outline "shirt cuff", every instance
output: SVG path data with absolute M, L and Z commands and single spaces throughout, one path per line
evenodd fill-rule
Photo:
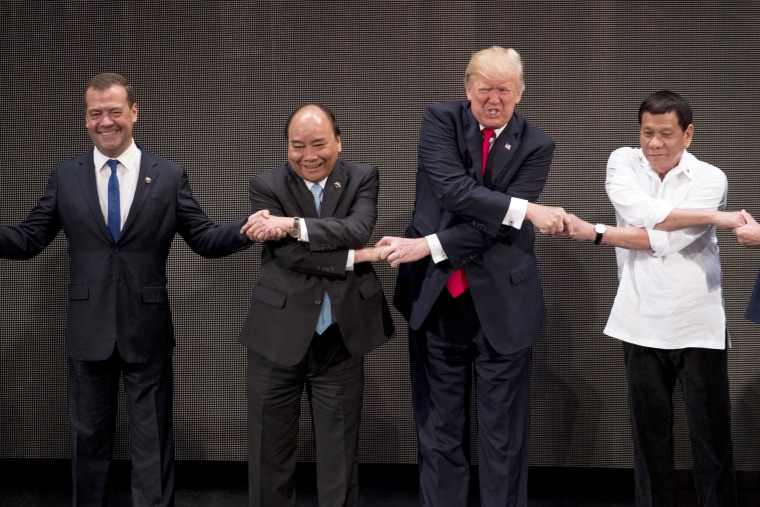
M 528 200 L 512 197 L 510 203 L 507 213 L 502 222 L 502 224 L 507 225 L 516 229 L 521 229 L 527 210 Z
M 644 217 L 644 227 L 648 229 L 654 229 L 656 225 L 666 220 L 675 207 L 676 206 L 661 199 L 656 199 L 651 202 L 651 207 Z
M 353 249 L 349 249 L 346 264 L 346 271 L 353 271 L 354 269 L 355 250 Z
M 428 244 L 430 251 L 431 258 L 436 264 L 448 258 L 436 234 L 432 234 L 424 237 Z
M 309 241 L 308 228 L 307 230 L 306 220 L 302 218 L 300 221 L 300 235 L 298 239 L 298 241 L 304 242 L 308 243 Z
M 670 251 L 670 243 L 669 239 L 670 233 L 666 231 L 662 231 L 653 229 L 646 229 L 649 238 L 650 246 L 655 257 L 661 257 L 668 254 Z

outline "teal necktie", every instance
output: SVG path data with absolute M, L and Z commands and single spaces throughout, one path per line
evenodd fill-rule
M 331 313 L 331 304 L 329 296 L 326 291 L 323 298 L 323 302 L 316 328 L 316 332 L 321 335 L 329 326 L 332 320 Z M 314 184 L 311 188 L 318 214 L 320 213 L 321 207 L 321 201 L 322 189 L 319 184 Z

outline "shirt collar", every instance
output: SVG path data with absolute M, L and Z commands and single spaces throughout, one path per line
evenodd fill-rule
M 135 167 L 135 161 L 139 160 L 140 151 L 136 144 L 132 141 L 129 147 L 120 155 L 117 158 L 121 164 L 129 170 Z M 94 165 L 96 172 L 101 170 L 106 166 L 106 162 L 111 159 L 100 152 L 97 147 L 94 147 L 93 158 Z
M 500 134 L 501 134 L 508 124 L 508 123 L 498 129 L 493 129 L 495 133 L 494 137 L 492 138 L 494 139 L 498 138 Z M 483 125 L 479 124 L 479 127 L 481 131 L 485 128 Z
M 326 182 L 328 178 L 327 177 L 322 180 L 316 183 L 308 181 L 304 179 L 304 181 L 306 184 L 308 189 L 311 190 L 312 186 L 314 185 L 318 185 L 323 189 L 325 188 Z
M 679 164 L 668 172 L 666 176 L 672 174 L 670 173 L 677 174 L 682 173 L 691 179 L 694 178 L 694 170 L 696 167 L 695 161 L 697 159 L 684 148 Z M 638 158 L 644 168 L 645 167 L 650 172 L 659 178 L 659 176 L 651 167 L 641 148 L 639 148 Z

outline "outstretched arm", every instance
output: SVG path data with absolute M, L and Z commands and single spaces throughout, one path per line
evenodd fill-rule
M 719 227 L 730 228 L 731 224 L 744 223 L 745 217 L 741 214 L 747 212 L 730 212 L 695 210 L 686 210 L 674 209 L 671 215 L 676 215 L 672 221 L 667 220 L 658 225 L 655 229 L 660 229 L 660 225 L 664 224 L 663 230 L 677 230 L 674 225 L 679 222 L 683 228 L 704 225 L 715 225 Z M 630 250 L 652 250 L 649 234 L 646 228 L 606 226 L 606 230 L 603 235 L 600 243 Z M 570 213 L 573 233 L 560 233 L 554 235 L 571 237 L 581 241 L 594 241 L 596 237 L 595 225 L 581 219 Z M 755 222 L 758 228 L 758 246 L 760 246 L 760 226 Z

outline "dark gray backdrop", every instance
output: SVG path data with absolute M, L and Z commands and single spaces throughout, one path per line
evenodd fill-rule
M 215 221 L 248 215 L 247 182 L 252 175 L 283 162 L 287 153 L 281 129 L 289 112 L 306 101 L 320 101 L 335 110 L 343 132 L 344 158 L 377 164 L 381 170 L 380 214 L 373 239 L 402 233 L 412 210 L 418 122 L 427 103 L 463 97 L 462 73 L 472 52 L 494 44 L 516 48 L 524 59 L 527 88 L 518 109 L 555 138 L 557 149 L 550 180 L 539 202 L 563 206 L 589 220 L 613 223 L 614 215 L 603 188 L 605 161 L 615 147 L 638 144 L 637 107 L 644 95 L 668 87 L 688 97 L 695 111 L 694 155 L 722 168 L 729 178 L 729 208 L 745 208 L 760 219 L 758 99 L 760 2 L 535 1 L 494 3 L 406 1 L 295 1 L 124 1 L 0 2 L 0 224 L 18 223 L 35 203 L 54 163 L 89 149 L 82 106 L 83 86 L 89 77 L 104 70 L 122 73 L 135 83 L 140 113 L 134 136 L 145 148 L 186 165 L 198 200 Z M 615 292 L 616 278 L 613 249 L 539 236 L 538 245 L 550 323 L 534 354 L 532 465 L 624 467 L 632 466 L 620 344 L 601 334 Z M 236 341 L 258 266 L 258 247 L 222 260 L 203 260 L 178 241 L 172 249 L 169 276 L 177 335 L 175 425 L 178 459 L 241 460 L 246 456 L 244 350 Z M 60 237 L 34 261 L 0 261 L 0 458 L 66 458 L 69 454 L 66 408 L 66 367 L 63 335 L 68 274 L 65 237 Z M 737 468 L 760 470 L 758 328 L 741 317 L 760 261 L 760 252 L 741 249 L 728 231 L 720 232 L 726 306 L 733 347 L 729 355 Z M 399 336 L 368 357 L 360 459 L 364 462 L 415 463 L 416 450 L 409 398 L 405 322 L 395 313 Z M 690 466 L 685 424 L 677 395 L 677 466 Z M 302 419 L 301 460 L 314 458 L 308 417 Z M 128 457 L 125 416 L 119 418 L 117 456 Z M 377 264 L 387 295 L 392 295 L 396 271 Z

